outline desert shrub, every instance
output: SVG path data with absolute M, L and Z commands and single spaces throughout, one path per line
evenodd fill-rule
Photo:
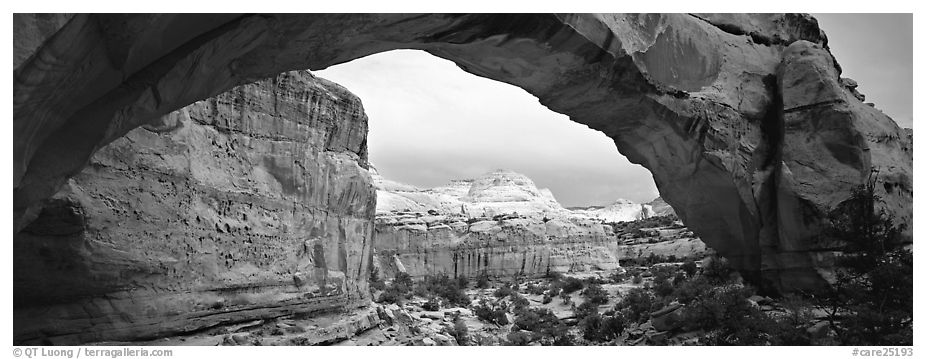
M 372 289 L 379 290 L 384 290 L 386 286 L 384 280 L 380 277 L 378 268 L 373 267 L 373 268 L 370 274 L 370 278 L 369 282 Z
M 711 290 L 715 286 L 704 278 L 699 276 L 689 280 L 685 281 L 676 287 L 672 295 L 674 299 L 683 304 L 687 304 Z
M 473 307 L 473 313 L 480 319 L 486 322 L 501 325 L 505 325 L 509 324 L 506 314 L 507 314 L 507 307 L 498 304 L 494 305 L 490 304 L 486 299 L 482 299 L 479 304 Z
M 530 302 L 527 298 L 517 293 L 511 294 L 511 303 L 514 308 L 516 312 L 526 309 L 530 306 Z
M 609 280 L 613 283 L 620 283 L 626 280 L 632 276 L 628 275 L 629 271 L 625 270 L 623 271 L 617 270 L 619 271 L 613 271 L 613 272 L 609 274 Z
M 468 345 L 470 341 L 470 337 L 469 333 L 468 328 L 464 320 L 459 317 L 459 315 L 456 315 L 453 320 L 454 324 L 451 330 L 449 330 L 449 334 L 455 338 L 459 346 L 464 346 Z
M 771 344 L 772 340 L 771 334 L 776 331 L 776 323 L 763 312 L 754 306 L 746 299 L 755 293 L 751 288 L 737 285 L 724 285 L 713 289 L 686 306 L 682 314 L 683 328 L 690 330 L 702 329 L 708 333 L 705 338 L 705 344 L 718 345 L 762 345 Z
M 609 300 L 607 291 L 602 288 L 600 284 L 596 283 L 591 283 L 582 291 L 582 295 L 586 298 L 587 302 L 597 305 L 604 304 L 608 303 Z
M 489 278 L 487 273 L 486 272 L 482 272 L 477 278 L 476 285 L 477 288 L 482 288 L 480 289 L 488 288 L 489 286 Z
M 681 267 L 681 270 L 690 278 L 694 276 L 697 272 L 698 268 L 696 263 L 695 262 L 692 258 L 687 258 L 684 262 Z
M 459 280 L 450 279 L 448 274 L 442 274 L 431 276 L 427 276 L 415 286 L 415 294 L 421 296 L 426 297 L 434 295 L 445 299 L 449 304 L 454 305 L 465 306 L 470 304 L 471 300 L 459 285 Z
M 411 289 L 414 284 L 411 276 L 406 273 L 400 272 L 396 274 L 396 275 L 392 282 L 393 285 L 397 285 Z
M 410 298 L 411 294 L 407 288 L 403 289 L 404 287 L 396 285 L 393 283 L 385 288 L 385 290 L 380 295 L 376 302 L 383 303 L 389 303 L 402 304 L 404 300 Z
M 559 296 L 561 299 L 563 304 L 566 305 L 570 304 L 572 303 L 572 299 L 570 294 L 564 291 L 562 291 Z
M 623 331 L 626 324 L 622 314 L 618 314 L 611 316 L 603 316 L 596 313 L 584 318 L 580 324 L 584 339 L 596 342 L 604 342 L 612 340 L 618 337 Z
M 503 298 L 505 297 L 517 293 L 508 285 L 502 285 L 493 292 L 493 295 L 498 298 Z
M 734 270 L 729 264 L 728 259 L 714 255 L 713 255 L 706 260 L 705 268 L 702 270 L 702 274 L 707 278 L 716 283 L 725 283 L 731 280 Z
M 456 278 L 458 288 L 465 289 L 470 283 L 468 278 L 464 275 L 461 275 Z
M 423 310 L 431 311 L 435 311 L 440 310 L 440 303 L 439 299 L 435 298 L 431 298 L 421 306 Z
M 549 289 L 549 285 L 538 285 L 531 283 L 532 284 L 528 284 L 527 289 L 526 287 L 528 293 L 535 295 L 541 295 Z
M 892 217 L 876 206 L 880 198 L 875 194 L 876 178 L 872 176 L 867 182 L 854 190 L 851 197 L 837 208 L 828 218 L 828 222 L 822 238 L 844 252 L 836 261 L 836 282 L 824 295 L 830 322 L 833 326 L 840 341 L 846 345 L 912 345 L 913 333 L 913 252 L 903 245 L 901 233 L 905 229 L 903 225 L 894 225 Z
M 546 278 L 550 280 L 552 282 L 556 282 L 561 281 L 563 278 L 563 274 L 556 271 L 548 271 L 546 275 Z
M 568 327 L 564 324 L 549 310 L 545 308 L 531 308 L 520 313 L 516 319 L 512 331 L 519 330 L 524 330 L 532 332 L 536 334 L 533 339 L 542 339 L 547 343 L 555 345 L 571 345 L 573 340 L 568 334 Z
M 673 267 L 667 266 L 655 266 L 650 269 L 653 274 L 653 289 L 656 295 L 662 297 L 670 295 L 674 290 L 674 286 L 671 279 L 675 277 L 676 271 Z
M 527 346 L 534 339 L 534 335 L 531 332 L 513 331 L 507 335 L 507 341 L 506 345 L 513 346 Z
M 632 288 L 614 307 L 615 312 L 621 312 L 626 319 L 632 322 L 641 322 L 645 320 L 650 313 L 660 308 L 655 297 L 650 291 L 639 288 Z
M 583 289 L 584 283 L 580 280 L 576 278 L 572 277 L 566 277 L 562 282 L 561 287 L 562 291 L 566 293 L 571 293 Z
M 411 277 L 406 273 L 399 272 L 396 276 L 394 280 L 386 287 L 377 300 L 377 302 L 384 303 L 392 303 L 401 304 L 406 299 L 411 298 L 413 283 Z
M 781 303 L 786 310 L 786 314 L 771 318 L 775 322 L 770 335 L 773 345 L 799 345 L 804 346 L 816 344 L 807 331 L 813 321 L 814 317 L 810 309 L 813 306 L 803 299 L 794 295 L 789 295 L 781 299 Z
M 598 315 L 598 306 L 590 302 L 587 301 L 577 306 L 574 313 L 576 318 L 580 320 L 585 317 L 592 315 Z
M 542 299 L 542 304 L 547 304 L 552 302 L 553 298 L 546 294 L 545 293 Z

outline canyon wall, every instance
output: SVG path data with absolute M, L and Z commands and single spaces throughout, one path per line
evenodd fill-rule
M 415 278 L 444 273 L 453 278 L 460 276 L 473 278 L 483 274 L 499 277 L 526 276 L 541 276 L 553 271 L 560 272 L 598 270 L 613 270 L 619 267 L 618 244 L 611 227 L 590 220 L 562 218 L 547 219 L 514 215 L 500 215 L 496 218 L 469 219 L 457 216 L 435 215 L 422 215 L 418 213 L 378 216 L 375 231 L 375 251 L 381 273 L 390 279 L 398 272 L 404 272 Z
M 143 340 L 206 329 L 218 325 L 291 314 L 343 309 L 369 302 L 367 284 L 374 225 L 375 193 L 366 165 L 367 118 L 358 98 L 338 85 L 299 70 L 238 87 L 164 116 L 159 123 L 137 128 L 96 152 L 89 164 L 46 203 L 36 219 L 14 236 L 14 344 L 73 344 L 86 342 Z
M 861 102 L 853 81 L 842 78 L 839 66 L 827 48 L 827 38 L 813 17 L 801 14 L 162 14 L 83 14 L 60 16 L 18 14 L 14 16 L 13 122 L 14 233 L 41 219 L 45 202 L 84 168 L 95 151 L 139 126 L 155 123 L 171 111 L 237 86 L 294 69 L 319 69 L 390 49 L 419 49 L 452 61 L 465 71 L 520 87 L 537 97 L 541 104 L 610 137 L 629 160 L 649 168 L 663 198 L 702 239 L 754 282 L 770 290 L 816 290 L 825 284 L 832 249 L 818 239 L 826 217 L 877 169 L 879 205 L 906 228 L 907 239 L 912 241 L 912 138 L 880 111 Z M 346 203 L 320 204 L 336 212 Z

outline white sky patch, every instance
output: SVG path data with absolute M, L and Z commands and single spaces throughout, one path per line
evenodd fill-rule
M 542 187 L 550 188 L 559 201 L 566 206 L 609 204 L 621 197 L 643 203 L 659 196 L 650 172 L 641 166 L 632 164 L 618 152 L 612 140 L 599 132 L 569 120 L 567 116 L 553 112 L 541 105 L 536 98 L 518 87 L 466 73 L 451 62 L 417 50 L 396 50 L 369 56 L 313 73 L 344 86 L 359 96 L 370 119 L 369 150 L 371 161 L 386 178 L 422 187 L 431 187 L 445 184 L 452 179 L 472 178 L 495 169 L 502 168 L 524 173 Z
M 641 202 L 651 201 L 658 193 L 649 170 L 631 163 L 617 151 L 611 139 L 540 105 L 537 99 L 520 88 L 464 72 L 451 62 L 417 50 L 397 50 L 369 56 L 313 73 L 345 86 L 361 98 L 370 120 L 369 149 L 371 161 L 386 178 L 422 187 L 440 186 L 452 179 L 472 178 L 500 167 L 527 174 L 540 187 L 549 188 L 564 206 L 603 205 L 620 198 Z M 912 16 L 908 14 L 815 14 L 828 37 L 830 47 L 843 69 L 843 76 L 855 79 L 866 98 L 904 127 L 912 127 Z

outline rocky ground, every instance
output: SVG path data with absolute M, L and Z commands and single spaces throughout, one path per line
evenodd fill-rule
M 447 277 L 443 283 L 460 293 L 451 300 L 444 298 L 446 291 L 432 281 L 420 280 L 406 287 L 399 297 L 389 297 L 401 279 L 395 279 L 371 291 L 376 301 L 353 311 L 335 311 L 309 316 L 285 316 L 268 320 L 258 320 L 217 327 L 190 335 L 158 339 L 142 344 L 151 345 L 399 345 L 424 346 L 495 345 L 686 345 L 713 344 L 713 333 L 702 328 L 691 328 L 689 321 L 698 301 L 682 304 L 675 300 L 666 303 L 658 294 L 668 275 L 685 277 L 690 284 L 717 272 L 716 260 L 698 239 L 679 223 L 662 219 L 625 223 L 619 226 L 619 238 L 624 247 L 623 268 L 552 274 L 537 278 L 514 277 L 502 278 L 485 276 L 461 281 Z M 805 303 L 796 306 L 785 300 L 756 295 L 740 298 L 742 303 L 770 318 L 789 318 L 802 315 L 799 329 L 808 338 L 820 341 L 830 337 L 828 313 Z M 737 274 L 730 272 L 726 282 L 698 289 L 702 295 L 726 287 L 745 288 Z M 611 318 L 621 318 L 619 331 L 589 324 L 590 317 Z M 643 292 L 651 303 L 634 319 L 639 306 L 634 304 Z M 675 278 L 672 283 L 671 292 L 685 291 L 686 281 Z M 691 270 L 691 276 L 682 273 Z

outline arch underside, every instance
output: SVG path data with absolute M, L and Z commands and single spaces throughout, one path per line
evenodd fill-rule
M 814 240 L 825 212 L 847 198 L 852 187 L 864 181 L 872 167 L 882 168 L 881 180 L 905 184 L 907 188 L 881 192 L 883 204 L 905 223 L 912 221 L 912 147 L 894 122 L 851 95 L 840 83 L 838 70 L 826 47 L 826 38 L 813 19 L 805 15 L 627 14 L 503 14 L 451 15 L 428 14 L 82 15 L 69 17 L 15 16 L 21 41 L 14 43 L 14 224 L 17 232 L 39 218 L 44 204 L 70 178 L 82 170 L 97 150 L 138 126 L 159 124 L 173 111 L 241 85 L 292 70 L 321 69 L 375 53 L 397 49 L 419 49 L 452 61 L 469 73 L 519 86 L 537 97 L 543 105 L 612 138 L 621 154 L 650 170 L 662 196 L 700 237 L 756 283 L 778 290 L 817 288 L 826 277 L 827 249 Z M 794 77 L 824 84 L 824 90 L 806 90 Z M 365 167 L 365 149 L 355 151 Z M 372 211 L 355 217 L 372 221 Z M 847 161 L 845 152 L 859 153 Z

